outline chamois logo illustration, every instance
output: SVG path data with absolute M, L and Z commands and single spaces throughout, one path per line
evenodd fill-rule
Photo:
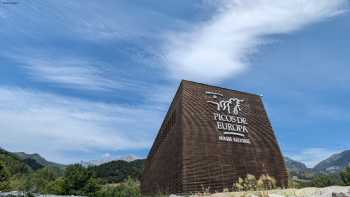
M 241 103 L 245 101 L 244 100 L 236 98 L 229 98 L 228 100 L 224 100 L 223 97 L 224 97 L 222 94 L 218 93 L 210 92 L 206 92 L 206 94 L 214 99 L 214 101 L 206 101 L 209 103 L 216 105 L 218 111 L 226 111 L 230 114 L 238 115 L 239 111 L 241 111 Z

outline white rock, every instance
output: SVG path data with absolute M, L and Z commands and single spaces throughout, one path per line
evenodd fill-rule
M 269 197 L 286 197 L 284 195 L 276 194 L 269 194 Z

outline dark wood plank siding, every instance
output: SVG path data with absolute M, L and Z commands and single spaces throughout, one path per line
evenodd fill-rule
M 161 193 L 182 193 L 182 128 L 181 130 L 182 121 L 181 117 L 182 111 L 182 91 L 181 84 L 171 104 L 162 124 L 154 143 L 153 144 L 149 154 L 145 162 L 144 173 L 141 182 L 141 190 L 143 195 L 149 195 Z
M 288 177 L 283 158 L 270 123 L 260 97 L 256 95 L 197 83 L 183 80 L 147 159 L 142 184 L 142 190 L 143 194 L 153 194 L 160 191 L 166 193 L 187 193 L 198 192 L 208 188 L 212 192 L 217 191 L 221 191 L 225 188 L 231 189 L 233 182 L 240 177 L 244 177 L 248 174 L 254 174 L 257 178 L 264 174 L 268 174 L 275 177 L 279 186 L 287 186 Z M 218 141 L 222 131 L 217 130 L 216 122 L 213 118 L 213 113 L 216 113 L 216 107 L 208 103 L 207 91 L 223 94 L 227 98 L 234 97 L 245 100 L 242 105 L 240 115 L 247 119 L 249 132 L 248 137 L 252 144 L 245 144 L 232 142 Z M 164 139 L 160 137 L 163 130 L 166 126 L 167 122 L 174 110 L 176 111 L 176 121 L 175 126 L 169 131 Z M 154 147 L 159 146 L 156 152 Z

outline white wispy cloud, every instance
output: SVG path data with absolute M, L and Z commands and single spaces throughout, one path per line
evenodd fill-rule
M 0 144 L 14 151 L 22 151 L 39 153 L 52 160 L 63 162 L 77 162 L 78 157 L 61 156 L 64 151 L 73 151 L 73 152 L 97 150 L 106 151 L 141 149 L 149 147 L 154 134 L 161 119 L 161 113 L 146 106 L 126 106 L 89 101 L 29 90 L 8 88 L 0 87 L 0 117 L 1 133 Z
M 323 148 L 307 148 L 296 154 L 288 154 L 289 157 L 297 161 L 300 161 L 307 165 L 309 167 L 313 167 L 318 163 L 323 160 L 326 159 L 332 155 L 336 153 L 338 153 L 342 151 L 340 150 L 334 150 Z
M 77 59 L 65 59 L 53 60 L 37 59 L 33 58 L 28 62 L 26 62 L 25 68 L 27 69 L 30 76 L 35 80 L 49 82 L 64 86 L 67 86 L 74 89 L 104 90 L 109 90 L 122 88 L 122 84 L 116 82 L 115 80 L 109 79 L 105 76 L 105 66 L 94 63 Z
M 299 29 L 311 23 L 317 22 L 342 13 L 348 5 L 348 0 L 254 0 L 250 1 L 234 0 L 217 0 L 218 11 L 210 20 L 194 26 L 188 30 L 183 32 L 176 32 L 170 35 L 168 41 L 165 45 L 165 64 L 175 78 L 185 78 L 202 81 L 213 82 L 227 78 L 238 74 L 247 69 L 249 62 L 249 56 L 253 53 L 257 51 L 259 46 L 267 42 L 266 36 L 277 34 L 285 34 Z
M 100 43 L 106 41 L 110 41 L 135 39 L 143 37 L 153 37 L 161 30 L 160 22 L 162 26 L 171 25 L 167 16 L 149 9 L 139 4 L 129 4 L 124 2 L 111 0 L 99 1 L 84 1 L 83 5 L 80 1 L 67 1 L 53 0 L 51 1 L 22 1 L 16 6 L 0 6 L 0 16 L 6 20 L 0 21 L 1 28 L 0 33 L 7 34 L 11 34 L 15 33 L 30 40 L 43 40 L 54 37 L 74 39 L 79 40 L 96 42 Z M 153 23 L 148 22 L 153 20 Z
M 56 54 L 55 56 L 42 50 L 22 49 L 17 48 L 3 53 L 5 57 L 10 59 L 17 63 L 20 68 L 23 68 L 25 75 L 38 82 L 46 83 L 66 88 L 93 91 L 104 91 L 127 90 L 131 91 L 138 90 L 142 93 L 150 85 L 140 80 L 133 77 L 127 72 L 118 70 L 118 65 L 105 63 L 89 57 L 81 56 L 69 56 L 62 54 Z

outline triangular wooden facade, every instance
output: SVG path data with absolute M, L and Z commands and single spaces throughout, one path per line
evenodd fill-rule
M 148 156 L 145 165 L 141 186 L 141 191 L 144 196 L 158 194 L 186 194 L 198 192 L 208 189 L 212 192 L 219 192 L 226 188 L 231 190 L 234 182 L 240 177 L 244 177 L 249 174 L 259 177 L 263 174 L 268 174 L 277 180 L 277 184 L 281 187 L 287 186 L 288 177 L 282 155 L 260 96 L 213 86 L 183 80 L 179 87 Z M 232 104 L 228 108 L 215 106 L 215 102 L 220 100 L 224 101 L 220 104 Z M 243 101 L 236 107 L 234 112 L 234 103 L 237 99 Z M 231 107 L 231 111 L 227 110 Z

